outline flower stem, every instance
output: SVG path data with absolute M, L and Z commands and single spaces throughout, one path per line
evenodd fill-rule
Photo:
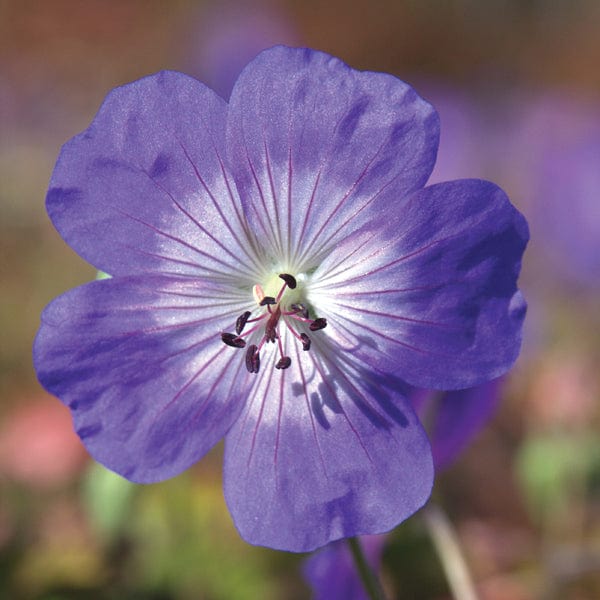
M 385 600 L 385 596 L 381 585 L 377 577 L 369 565 L 366 559 L 359 540 L 356 536 L 353 538 L 348 538 L 347 541 L 349 547 L 358 573 L 367 594 L 371 600 Z
M 478 600 L 477 594 L 458 540 L 457 534 L 447 516 L 441 508 L 430 502 L 422 511 L 423 518 L 444 570 L 450 589 L 455 600 Z

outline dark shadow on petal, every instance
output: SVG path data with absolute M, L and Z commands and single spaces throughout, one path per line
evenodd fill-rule
M 160 178 L 169 171 L 170 163 L 168 157 L 164 153 L 158 155 L 155 160 L 150 169 L 149 174 L 150 178 Z
M 93 425 L 84 426 L 77 430 L 77 433 L 82 440 L 92 437 L 100 433 L 103 429 L 102 425 L 98 423 Z
M 340 123 L 338 131 L 338 139 L 345 144 L 347 140 L 352 137 L 358 126 L 360 120 L 367 110 L 370 100 L 368 96 L 363 96 L 362 98 L 358 99 Z
M 328 358 L 320 362 L 325 380 L 318 387 L 318 399 L 311 397 L 311 409 L 317 421 L 323 426 L 327 421 L 325 408 L 336 414 L 344 413 L 344 406 L 340 401 L 340 397 L 352 402 L 376 428 L 389 431 L 395 424 L 406 429 L 410 424 L 410 420 L 394 400 L 394 394 L 399 394 L 407 398 L 413 387 L 391 374 L 382 374 L 355 359 L 349 351 L 341 355 L 334 342 L 328 339 L 321 339 L 318 344 L 320 356 Z
M 318 391 L 320 395 L 322 405 L 326 406 L 333 412 L 337 414 L 342 414 L 343 410 L 340 403 L 338 398 L 334 394 L 335 387 L 326 385 L 325 383 L 321 383 L 318 387 Z
M 318 423 L 326 430 L 330 429 L 330 424 L 323 410 L 323 405 L 319 396 L 316 392 L 311 395 L 311 409 Z

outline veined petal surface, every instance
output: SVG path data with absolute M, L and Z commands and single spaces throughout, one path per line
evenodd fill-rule
M 329 334 L 358 359 L 374 367 L 394 374 L 415 386 L 434 389 L 464 389 L 499 376 L 511 367 L 518 354 L 526 305 L 516 285 L 523 251 L 529 236 L 526 222 L 499 187 L 483 180 L 461 180 L 430 186 L 414 194 L 401 213 L 390 211 L 337 246 L 313 274 L 310 300 L 330 322 Z
M 224 154 L 226 103 L 202 83 L 180 73 L 165 71 L 115 89 L 109 94 L 89 128 L 64 145 L 52 176 L 47 197 L 48 214 L 64 239 L 85 259 L 101 270 L 113 275 L 153 272 L 227 278 L 254 271 L 258 265 L 255 247 L 248 235 L 233 181 L 227 173 Z
M 97 281 L 72 290 L 56 299 L 45 309 L 34 347 L 34 361 L 40 382 L 71 409 L 76 430 L 92 456 L 107 467 L 136 482 L 159 481 L 178 474 L 196 462 L 221 438 L 238 415 L 252 382 L 241 360 L 232 361 L 231 349 L 221 343 L 219 335 L 240 312 L 239 299 L 234 292 L 196 280 L 156 276 L 134 276 Z
M 250 400 L 238 419 L 226 436 L 224 474 L 225 497 L 240 534 L 250 543 L 294 551 L 308 551 L 334 540 L 355 535 L 388 531 L 421 507 L 429 497 L 433 479 L 433 467 L 428 439 L 403 392 L 405 383 L 366 368 L 350 356 L 340 356 L 334 344 L 324 336 L 315 335 L 310 353 L 285 346 L 294 363 L 287 371 L 277 371 L 267 364 L 258 379 Z M 284 336 L 285 345 L 291 336 Z
M 229 160 L 248 219 L 270 253 L 297 271 L 309 270 L 342 237 L 366 222 L 385 205 L 391 210 L 401 205 L 405 196 L 425 184 L 434 164 L 439 136 L 438 116 L 432 106 L 420 98 L 409 85 L 387 74 L 355 71 L 338 59 L 309 49 L 293 49 L 280 46 L 261 53 L 242 72 L 232 92 L 227 121 L 227 149 Z

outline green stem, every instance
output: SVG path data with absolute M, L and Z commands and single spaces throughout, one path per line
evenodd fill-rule
M 366 592 L 371 600 L 385 600 L 385 596 L 381 585 L 375 574 L 367 562 L 358 538 L 348 538 L 347 541 L 349 547 L 357 570 Z
M 448 518 L 441 508 L 430 502 L 422 511 L 424 520 L 440 560 L 453 596 L 457 600 L 477 600 L 477 594 L 464 557 L 461 550 L 457 534 Z

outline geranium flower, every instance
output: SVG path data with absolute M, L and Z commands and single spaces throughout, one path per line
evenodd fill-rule
M 179 474 L 225 437 L 224 486 L 226 500 L 240 534 L 249 542 L 292 551 L 306 551 L 342 537 L 387 531 L 421 507 L 430 493 L 434 473 L 428 440 L 403 390 L 403 380 L 422 387 L 449 389 L 473 386 L 507 371 L 517 356 L 525 305 L 515 285 L 528 232 L 525 222 L 500 189 L 489 181 L 461 180 L 423 188 L 432 169 L 438 141 L 438 120 L 434 109 L 404 83 L 387 74 L 354 71 L 337 59 L 313 50 L 276 47 L 260 54 L 240 75 L 228 104 L 199 82 L 180 73 L 163 72 L 111 91 L 90 127 L 64 145 L 53 174 L 46 202 L 49 215 L 62 236 L 82 257 L 114 277 L 83 285 L 54 300 L 45 310 L 33 353 L 39 381 L 72 409 L 75 429 L 97 461 L 135 482 L 154 482 Z

